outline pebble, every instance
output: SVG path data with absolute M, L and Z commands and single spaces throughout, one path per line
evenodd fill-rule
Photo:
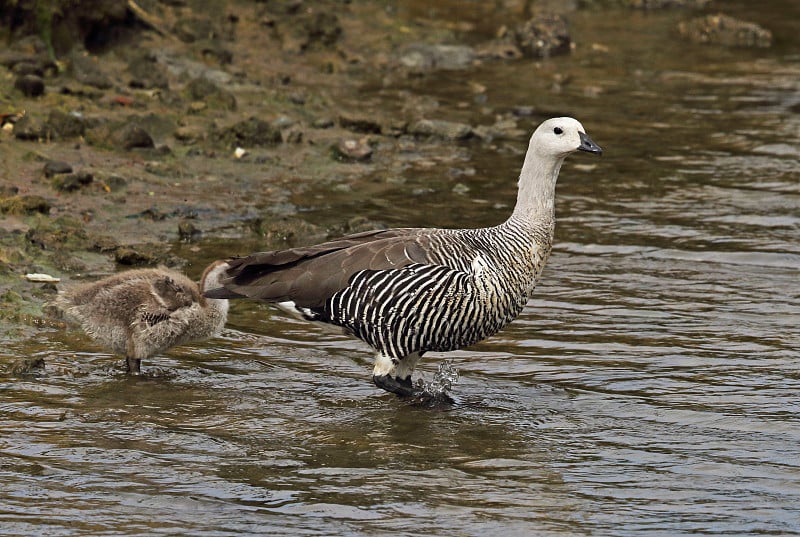
M 365 161 L 371 158 L 373 151 L 372 147 L 368 144 L 366 140 L 344 139 L 338 142 L 334 149 L 334 155 L 338 160 L 351 161 Z
M 197 102 L 201 101 L 211 108 L 215 108 L 232 111 L 236 110 L 237 106 L 237 101 L 234 95 L 229 91 L 222 89 L 206 77 L 198 77 L 188 83 L 185 91 L 191 101 Z
M 143 52 L 133 56 L 128 63 L 128 71 L 131 76 L 129 82 L 129 86 L 133 88 L 146 89 L 168 89 L 168 79 L 165 67 L 157 63 L 156 56 L 147 52 Z
M 476 56 L 475 52 L 471 47 L 460 45 L 447 45 L 416 43 L 406 48 L 399 59 L 401 65 L 414 71 L 423 71 L 436 69 L 449 70 L 463 69 L 472 65 Z
M 564 54 L 570 52 L 571 41 L 566 20 L 561 15 L 540 15 L 529 20 L 514 30 L 514 38 L 517 45 L 525 56 L 536 58 L 544 58 L 560 54 Z
M 178 126 L 173 133 L 173 136 L 182 143 L 189 144 L 195 143 L 203 139 L 205 135 L 204 129 L 198 126 Z
M 44 124 L 41 120 L 28 113 L 19 119 L 14 125 L 14 136 L 19 140 L 39 140 L 44 138 L 46 133 Z
M 86 130 L 86 120 L 80 115 L 76 113 L 70 113 L 64 112 L 58 109 L 53 109 L 48 116 L 46 124 L 47 130 L 51 137 L 56 138 L 71 138 L 83 136 Z
M 324 118 L 320 118 L 313 120 L 312 127 L 320 129 L 327 129 L 333 127 L 336 123 L 330 118 L 322 117 Z
M 40 355 L 35 357 L 26 357 L 15 360 L 12 364 L 10 368 L 11 375 L 19 377 L 34 376 L 42 372 L 46 365 L 45 361 Z
M 155 146 L 154 140 L 146 130 L 136 125 L 130 125 L 125 127 L 114 137 L 116 142 L 125 149 L 142 148 L 154 148 Z
M 679 23 L 678 30 L 681 35 L 693 42 L 706 44 L 714 44 L 731 47 L 755 47 L 766 48 L 772 45 L 772 32 L 754 23 L 739 20 L 720 13 L 697 18 Z
M 35 97 L 43 95 L 45 90 L 44 80 L 39 76 L 31 74 L 20 75 L 15 81 L 14 87 L 28 97 Z
M 189 241 L 194 239 L 201 235 L 201 231 L 189 220 L 181 220 L 178 225 L 178 233 L 179 239 L 185 241 Z
M 70 164 L 62 161 L 52 160 L 48 160 L 45 164 L 43 170 L 45 177 L 50 178 L 58 174 L 63 174 L 72 173 L 73 170 Z
M 438 137 L 450 140 L 462 140 L 473 136 L 473 130 L 470 125 L 461 123 L 442 120 L 434 120 L 424 119 L 416 122 L 409 129 L 409 133 L 420 136 L 431 136 Z
M 27 273 L 25 276 L 26 280 L 37 283 L 59 283 L 62 279 L 43 273 Z
M 93 176 L 91 173 L 84 171 L 79 172 L 59 175 L 52 179 L 52 186 L 57 190 L 67 192 L 73 192 L 78 190 L 85 186 L 90 185 L 93 181 Z
M 69 55 L 69 67 L 72 74 L 76 80 L 82 84 L 105 90 L 112 88 L 113 84 L 111 78 L 104 73 L 100 67 L 100 61 L 95 57 L 87 55 L 81 51 L 75 50 Z
M 239 122 L 216 133 L 215 138 L 231 147 L 241 146 L 260 147 L 280 144 L 282 140 L 280 129 L 270 123 L 255 117 L 250 118 Z

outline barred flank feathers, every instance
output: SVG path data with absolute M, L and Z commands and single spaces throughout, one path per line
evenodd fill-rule
M 348 285 L 330 297 L 319 312 L 327 321 L 341 326 L 379 351 L 394 358 L 401 359 L 409 354 L 430 351 L 449 351 L 473 344 L 497 332 L 519 314 L 533 289 L 549 250 L 549 234 L 543 229 L 534 232 L 538 237 L 532 237 L 530 225 L 524 226 L 512 219 L 501 226 L 470 230 L 417 230 L 430 240 L 429 256 L 435 264 L 424 265 L 416 263 L 394 269 L 360 271 L 353 275 Z M 538 239 L 540 246 L 538 255 L 531 256 L 531 241 Z

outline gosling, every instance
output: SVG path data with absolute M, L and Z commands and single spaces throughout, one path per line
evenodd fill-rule
M 161 353 L 175 346 L 212 337 L 220 333 L 226 321 L 228 309 L 228 300 L 203 297 L 203 291 L 220 287 L 220 278 L 229 267 L 225 261 L 215 261 L 204 270 L 199 286 L 181 273 L 164 268 L 128 270 L 91 283 L 74 286 L 61 292 L 51 304 L 52 308 L 61 313 L 67 321 L 80 325 L 84 332 L 98 344 L 115 353 L 125 356 L 128 372 L 140 375 L 142 360 Z

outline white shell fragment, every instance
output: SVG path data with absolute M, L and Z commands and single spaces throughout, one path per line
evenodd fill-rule
M 58 283 L 62 279 L 51 276 L 47 274 L 39 273 L 29 273 L 24 276 L 29 281 L 39 283 Z

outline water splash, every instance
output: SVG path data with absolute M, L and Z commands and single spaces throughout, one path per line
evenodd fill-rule
M 450 360 L 445 360 L 439 363 L 438 368 L 431 381 L 428 382 L 422 379 L 417 380 L 416 387 L 419 393 L 415 398 L 422 402 L 430 404 L 443 403 L 447 403 L 451 404 L 454 402 L 449 393 L 452 389 L 453 385 L 457 383 L 459 378 L 459 373 Z

